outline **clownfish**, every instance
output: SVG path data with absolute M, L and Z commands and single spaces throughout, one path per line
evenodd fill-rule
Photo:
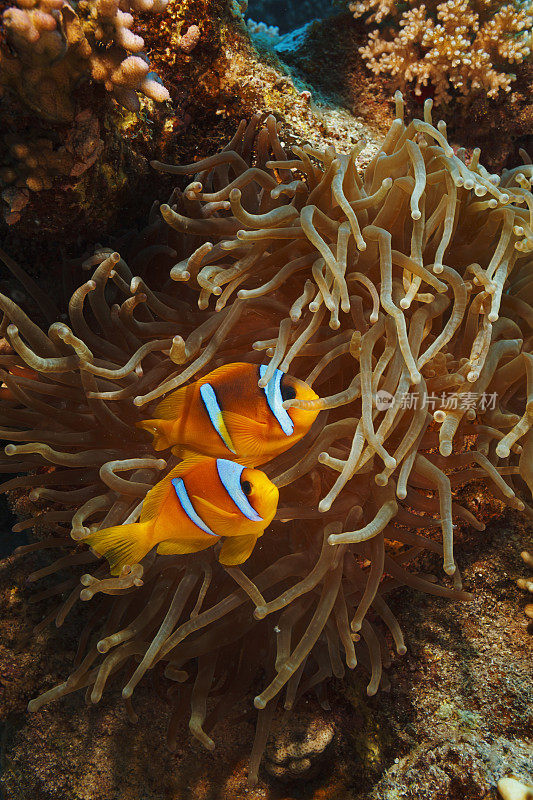
M 197 458 L 180 464 L 150 490 L 144 501 L 139 522 L 110 527 L 91 534 L 83 540 L 97 553 L 109 561 L 111 575 L 119 575 L 124 566 L 136 564 L 157 544 L 157 554 L 176 555 L 190 554 L 206 549 L 225 537 L 219 556 L 220 563 L 231 566 L 243 563 L 250 555 L 258 538 L 273 519 L 278 503 L 278 489 L 263 472 L 246 467 L 227 459 Z
M 282 406 L 285 400 L 296 399 L 306 401 L 317 399 L 318 395 L 303 381 L 277 370 L 264 388 L 258 387 L 258 382 L 264 375 L 267 367 L 244 363 L 232 363 L 216 369 L 199 380 L 172 393 L 156 406 L 153 419 L 144 420 L 135 424 L 153 435 L 153 445 L 156 452 L 171 447 L 174 454 L 183 459 L 196 454 L 233 459 L 247 466 L 255 466 L 265 463 L 290 448 L 306 434 L 317 416 L 319 411 L 293 407 L 287 410 Z

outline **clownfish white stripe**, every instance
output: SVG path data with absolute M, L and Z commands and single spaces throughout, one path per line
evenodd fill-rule
M 281 381 L 284 373 L 276 368 L 274 375 L 263 390 L 266 396 L 267 402 L 273 414 L 279 423 L 284 433 L 288 436 L 292 435 L 294 431 L 294 424 L 286 409 L 283 408 L 283 399 L 281 391 Z M 261 379 L 268 368 L 266 365 L 261 365 L 259 369 Z
M 224 487 L 233 501 L 245 517 L 252 521 L 263 521 L 263 518 L 257 514 L 256 510 L 252 507 L 242 489 L 240 481 L 244 466 L 228 460 L 218 458 L 216 463 L 218 474 Z
M 237 454 L 232 441 L 224 421 L 222 411 L 219 405 L 214 389 L 209 383 L 205 383 L 200 388 L 200 394 L 203 402 L 212 424 L 214 428 L 226 446 L 232 453 Z
M 177 497 L 184 511 L 191 521 L 199 528 L 206 533 L 213 536 L 217 536 L 205 523 L 196 512 L 188 495 L 184 482 L 181 478 L 175 478 L 172 481 Z

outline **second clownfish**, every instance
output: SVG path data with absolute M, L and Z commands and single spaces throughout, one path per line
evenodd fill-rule
M 106 528 L 89 535 L 84 541 L 97 553 L 109 561 L 111 575 L 119 575 L 124 566 L 137 564 L 156 545 L 158 554 L 181 555 L 197 552 L 212 546 L 224 537 L 218 560 L 228 566 L 242 564 L 250 555 L 258 538 L 273 519 L 278 504 L 278 489 L 263 472 L 224 459 L 196 458 L 179 465 L 149 491 L 144 501 L 139 522 Z
M 305 401 L 315 400 L 319 397 L 305 382 L 277 370 L 264 388 L 257 386 L 268 367 L 244 363 L 233 363 L 218 368 L 197 381 L 170 394 L 155 409 L 154 418 L 136 424 L 154 436 L 154 449 L 158 451 L 171 447 L 174 454 L 184 459 L 196 454 L 233 459 L 247 466 L 257 466 L 288 450 L 306 434 L 317 416 L 318 410 L 292 407 L 287 410 L 283 406 L 284 401 L 294 399 Z

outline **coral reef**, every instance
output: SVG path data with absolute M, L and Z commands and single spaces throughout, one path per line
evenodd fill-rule
M 147 0 L 143 2 L 124 2 L 119 6 L 119 0 L 96 0 L 92 2 L 82 2 L 73 7 L 62 0 L 20 0 L 17 7 L 11 7 L 3 12 L 7 49 L 0 53 L 0 88 L 12 91 L 40 116 L 55 122 L 68 122 L 74 118 L 72 95 L 78 83 L 87 77 L 103 85 L 121 105 L 132 111 L 138 111 L 140 107 L 137 91 L 159 102 L 169 99 L 168 91 L 149 72 L 149 66 L 143 52 L 144 40 L 132 31 L 134 20 L 131 11 L 160 13 L 166 6 L 165 0 Z
M 17 6 L 7 7 L 2 16 L 3 37 L 0 46 L 0 92 L 3 104 L 4 138 L 0 145 L 2 168 L 0 177 L 5 221 L 11 226 L 19 221 L 23 210 L 37 193 L 51 193 L 56 205 L 67 189 L 78 187 L 79 198 L 83 193 L 81 176 L 102 158 L 105 143 L 109 157 L 115 150 L 110 145 L 109 123 L 113 111 L 112 104 L 106 103 L 106 94 L 132 113 L 140 110 L 139 93 L 158 102 L 168 100 L 170 95 L 155 74 L 150 72 L 147 56 L 142 51 L 145 41 L 131 29 L 137 22 L 131 12 L 162 12 L 165 2 L 120 4 L 117 0 L 98 0 L 70 5 L 62 0 L 24 1 Z M 118 165 L 116 158 L 110 172 L 116 175 Z M 98 85 L 106 90 L 98 97 Z
M 20 141 L 13 135 L 7 134 L 4 138 L 4 143 L 8 147 L 9 157 L 0 173 L 0 179 L 6 187 L 2 192 L 2 198 L 9 207 L 9 212 L 5 214 L 7 224 L 13 224 L 20 219 L 20 213 L 29 201 L 29 191 L 38 192 L 51 187 L 55 178 L 76 178 L 80 176 L 94 164 L 103 151 L 103 142 L 99 135 L 100 129 L 98 120 L 88 109 L 77 115 L 62 144 L 56 149 L 50 139 L 41 139 Z
M 480 0 L 447 0 L 443 2 L 411 3 L 407 9 L 389 0 L 363 0 L 349 5 L 355 17 L 365 16 L 368 23 L 382 24 L 382 29 L 376 29 L 370 33 L 368 43 L 360 51 L 372 72 L 392 75 L 401 89 L 414 82 L 415 94 L 421 94 L 425 87 L 432 87 L 436 104 L 451 100 L 450 88 L 467 98 L 479 91 L 486 93 L 489 98 L 496 97 L 500 91 L 509 92 L 515 76 L 509 71 L 509 65 L 519 64 L 530 55 L 533 19 L 531 3 L 508 3 Z
M 19 511 L 34 505 L 32 516 L 15 527 L 51 529 L 51 536 L 20 549 L 20 553 L 65 547 L 67 554 L 31 573 L 31 581 L 59 572 L 59 583 L 41 591 L 40 599 L 66 594 L 38 627 L 38 633 L 90 600 L 94 611 L 84 625 L 71 677 L 29 702 L 32 711 L 83 688 L 89 701 L 99 703 L 108 680 L 119 680 L 129 718 L 138 718 L 131 701 L 143 676 L 150 671 L 171 707 L 168 742 L 175 749 L 180 721 L 186 715 L 192 735 L 210 751 L 216 745 L 211 733 L 259 682 L 258 719 L 249 776 L 254 783 L 278 701 L 289 711 L 306 692 L 360 664 L 369 675 L 368 696 L 390 685 L 385 672 L 391 642 L 399 655 L 406 652 L 402 631 L 387 598 L 401 584 L 441 597 L 467 600 L 454 554 L 454 526 L 460 520 L 482 531 L 486 525 L 457 496 L 474 481 L 506 506 L 533 513 L 522 499 L 533 487 L 531 254 L 533 250 L 531 163 L 491 176 L 474 153 L 469 164 L 448 145 L 444 124 L 432 125 L 430 100 L 423 119 L 404 123 L 402 96 L 396 96 L 396 118 L 378 153 L 361 174 L 356 164 L 364 142 L 347 155 L 311 147 L 283 149 L 274 117 L 243 124 L 223 151 L 189 166 L 153 165 L 163 173 L 194 176 L 183 192 L 177 189 L 141 235 L 98 250 L 84 265 L 96 270 L 69 301 L 69 325 L 60 321 L 36 285 L 25 284 L 51 325 L 47 336 L 15 303 L 1 295 L 2 328 L 13 351 L 0 357 L 4 389 L 1 435 L 10 441 L 0 465 L 3 472 L 28 473 L 2 485 L 19 497 Z M 145 437 L 133 427 L 155 400 L 203 372 L 237 358 L 259 363 L 267 355 L 269 375 L 279 366 L 320 388 L 320 400 L 306 401 L 322 412 L 303 442 L 263 467 L 281 491 L 274 527 L 243 568 L 220 568 L 210 550 L 190 557 L 150 556 L 114 579 L 83 544 L 85 535 L 106 526 L 137 520 L 147 491 L 177 461 L 155 458 Z M 415 559 L 425 550 L 438 554 L 449 579 L 442 584 L 416 570 Z M 287 400 L 288 409 L 304 401 Z
M 150 54 L 150 67 L 159 75 L 171 96 L 171 103 L 155 103 L 140 94 L 141 111 L 134 115 L 113 102 L 103 84 L 88 78 L 77 84 L 71 95 L 71 121 L 54 122 L 39 115 L 11 90 L 3 96 L 4 132 L 9 138 L 9 144 L 0 137 L 0 162 L 9 166 L 8 184 L 0 178 L 0 192 L 5 191 L 2 212 L 17 231 L 13 236 L 7 230 L 10 251 L 27 264 L 31 257 L 26 246 L 18 247 L 18 236 L 25 236 L 27 241 L 46 238 L 41 251 L 46 259 L 50 250 L 48 241 L 59 240 L 69 249 L 70 237 L 78 240 L 69 253 L 79 253 L 80 237 L 92 243 L 121 224 L 120 219 L 134 209 L 145 217 L 153 200 L 167 191 L 168 177 L 154 174 L 148 167 L 148 157 L 185 163 L 222 147 L 240 119 L 261 111 L 274 110 L 292 141 L 317 143 L 328 142 L 348 148 L 359 139 L 363 122 L 329 103 L 318 107 L 273 53 L 257 53 L 236 3 L 171 0 L 162 13 L 134 14 L 133 35 L 142 35 L 146 52 Z M 67 137 L 75 135 L 77 115 L 88 111 L 97 119 L 104 148 L 92 167 L 77 178 L 68 175 L 68 166 L 48 175 L 53 186 L 36 192 L 26 187 L 27 169 L 10 152 L 10 142 L 31 148 L 36 139 L 52 142 L 54 151 L 60 151 Z M 373 128 L 365 133 L 372 142 L 376 135 L 373 115 L 369 115 Z M 2 54 L 11 55 L 4 34 Z

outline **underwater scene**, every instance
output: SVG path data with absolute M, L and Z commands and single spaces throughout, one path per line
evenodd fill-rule
M 533 800 L 533 2 L 528 0 L 0 0 L 0 800 Z

